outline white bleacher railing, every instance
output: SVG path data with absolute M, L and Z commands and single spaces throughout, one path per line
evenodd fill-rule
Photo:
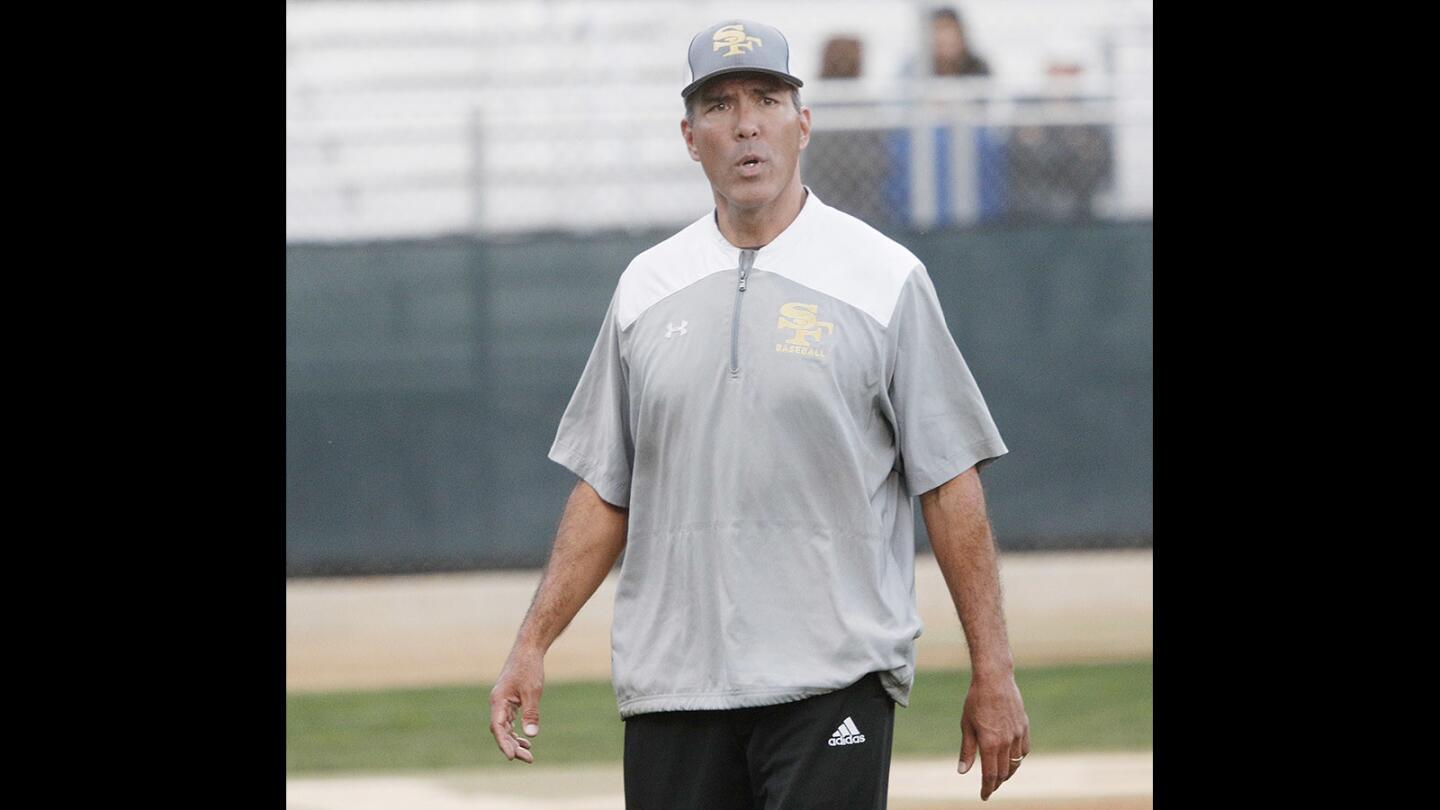
M 376 239 L 555 230 L 638 229 L 684 224 L 710 207 L 704 173 L 686 155 L 679 133 L 683 48 L 691 32 L 736 4 L 700 3 L 676 13 L 674 4 L 647 2 L 521 2 L 510 0 L 400 3 L 317 1 L 287 4 L 287 241 Z M 792 69 L 803 77 L 817 74 L 819 44 L 834 31 L 866 33 L 866 79 L 807 83 L 803 99 L 814 111 L 817 133 L 888 126 L 907 135 L 913 155 L 930 155 L 936 126 L 949 131 L 946 181 L 954 186 L 939 205 L 929 158 L 910 161 L 906 221 L 919 226 L 977 221 L 985 212 L 972 204 L 983 168 L 965 146 L 1012 136 L 1020 126 L 1104 128 L 1110 163 L 1106 189 L 1095 200 L 1093 215 L 1118 219 L 1151 216 L 1153 179 L 1150 3 L 1095 0 L 1016 0 L 960 3 L 969 27 L 995 72 L 990 80 L 905 81 L 897 78 L 931 3 L 801 2 L 782 4 L 741 3 L 738 12 L 778 24 L 792 41 Z M 1043 75 L 1043 62 L 1058 55 L 1084 67 L 1083 80 L 1066 87 Z

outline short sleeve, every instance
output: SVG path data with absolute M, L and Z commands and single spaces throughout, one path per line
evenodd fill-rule
M 633 459 L 633 443 L 629 422 L 628 376 L 621 349 L 621 333 L 616 320 L 616 296 L 612 298 L 594 346 L 569 403 L 561 419 L 554 442 L 548 454 L 550 459 L 564 466 L 591 485 L 604 501 L 620 507 L 628 507 Z
M 897 454 L 896 468 L 903 474 L 908 494 L 914 497 L 943 484 L 973 466 L 981 466 L 1008 452 L 994 423 L 980 391 L 947 326 L 937 294 L 923 264 L 914 269 L 903 286 L 888 327 L 894 350 L 893 374 L 887 391 L 895 418 Z

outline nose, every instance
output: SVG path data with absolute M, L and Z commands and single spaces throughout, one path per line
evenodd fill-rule
M 759 120 L 758 113 L 753 104 L 746 102 L 738 106 L 736 122 L 736 137 L 742 139 L 753 139 L 759 135 Z

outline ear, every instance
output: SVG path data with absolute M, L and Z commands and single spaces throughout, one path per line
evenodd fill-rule
M 800 128 L 801 132 L 800 143 L 800 149 L 804 150 L 808 144 L 810 138 L 811 124 L 811 109 L 807 106 L 802 108 L 799 117 Z
M 688 119 L 682 118 L 680 122 L 682 137 L 686 144 L 688 152 L 693 161 L 700 162 L 700 157 L 694 142 L 694 134 Z

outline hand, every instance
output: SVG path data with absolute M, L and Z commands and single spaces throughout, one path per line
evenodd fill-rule
M 490 695 L 491 718 L 490 729 L 500 749 L 509 760 L 519 759 L 532 765 L 534 761 L 530 740 L 515 734 L 513 723 L 516 707 L 521 708 L 525 734 L 532 738 L 539 733 L 539 705 L 544 682 L 543 653 L 516 648 L 511 652 Z
M 981 801 L 985 800 L 1018 770 L 1020 763 L 1012 760 L 1028 755 L 1030 751 L 1029 724 L 1021 696 L 1012 676 L 984 677 L 973 674 L 962 714 L 962 741 L 958 773 L 965 774 L 971 769 L 978 746 L 982 768 Z

